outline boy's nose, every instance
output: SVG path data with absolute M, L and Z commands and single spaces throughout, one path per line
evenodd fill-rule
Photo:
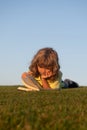
M 45 69 L 42 74 L 45 75 L 47 75 L 47 71 Z

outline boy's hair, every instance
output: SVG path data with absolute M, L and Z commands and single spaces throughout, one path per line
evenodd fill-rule
M 48 48 L 43 48 L 39 50 L 33 58 L 31 62 L 31 66 L 30 64 L 29 69 L 33 74 L 33 76 L 38 77 L 39 76 L 39 72 L 38 71 L 37 66 L 44 68 L 49 69 L 53 72 L 54 76 L 50 78 L 52 79 L 50 80 L 55 80 L 56 77 L 58 77 L 59 71 L 60 68 L 58 55 L 56 51 L 54 50 L 53 49 L 53 48 L 46 47 Z

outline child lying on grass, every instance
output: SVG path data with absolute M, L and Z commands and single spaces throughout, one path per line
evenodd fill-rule
M 24 86 L 25 84 L 26 90 L 24 91 L 28 91 L 37 90 L 35 91 L 43 90 L 58 89 L 63 88 L 67 88 L 72 84 L 76 82 L 69 80 L 62 81 L 62 72 L 60 71 L 59 58 L 57 52 L 52 48 L 43 48 L 39 50 L 34 57 L 31 62 L 30 67 L 29 65 L 29 70 L 28 72 L 24 72 L 22 75 L 22 79 Z M 75 87 L 79 87 L 78 86 L 79 85 L 77 83 L 73 85 L 78 85 Z M 20 90 L 21 90 L 21 88 L 19 88 Z M 22 87 L 22 91 L 23 89 Z

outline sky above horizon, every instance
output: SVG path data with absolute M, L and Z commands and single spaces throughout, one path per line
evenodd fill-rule
M 87 55 L 87 0 L 71 0 L 73 1 L 67 0 L 13 0 L 15 1 L 9 0 L 0 0 L 0 85 L 21 85 L 21 74 L 26 71 L 28 71 L 28 67 L 33 57 L 40 48 L 46 47 L 50 47 L 54 48 L 57 52 L 59 56 L 59 58 L 62 74 L 63 72 L 63 79 L 68 78 L 73 80 L 79 83 L 79 85 L 83 85 L 87 86 L 87 59 L 86 61 Z

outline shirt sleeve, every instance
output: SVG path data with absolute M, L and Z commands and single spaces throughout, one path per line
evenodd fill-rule
M 52 89 L 57 89 L 61 87 L 62 85 L 62 81 L 61 83 L 62 79 L 62 73 L 63 72 L 59 71 L 59 76 L 54 82 L 50 82 L 48 81 L 49 84 Z

